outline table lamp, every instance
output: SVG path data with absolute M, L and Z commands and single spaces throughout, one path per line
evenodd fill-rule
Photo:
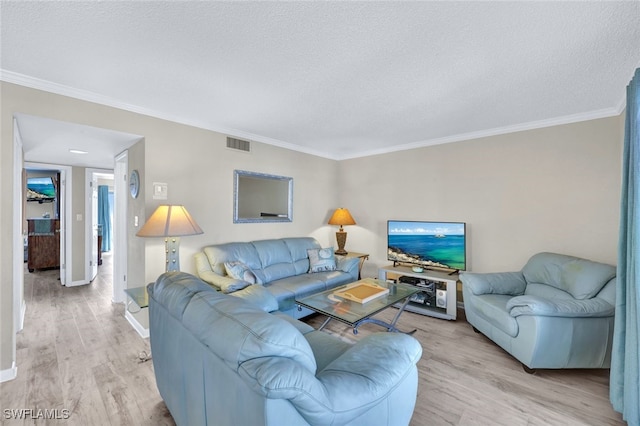
M 199 226 L 193 219 L 184 206 L 180 205 L 160 205 L 143 226 L 136 234 L 139 237 L 165 237 L 166 271 L 180 271 L 179 258 L 179 247 L 180 237 L 184 236 L 202 234 L 203 232 Z
M 343 229 L 343 225 L 355 225 L 356 223 L 347 208 L 337 208 L 329 220 L 328 224 L 333 225 L 339 225 L 340 227 L 336 233 L 336 237 L 338 246 L 338 251 L 337 249 L 334 254 L 343 255 L 349 254 L 344 248 L 346 242 L 347 234 Z

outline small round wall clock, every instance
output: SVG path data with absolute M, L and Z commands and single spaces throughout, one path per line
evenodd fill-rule
M 132 198 L 137 198 L 139 194 L 140 184 L 140 179 L 139 174 L 137 170 L 133 170 L 131 173 L 130 178 L 129 187 Z

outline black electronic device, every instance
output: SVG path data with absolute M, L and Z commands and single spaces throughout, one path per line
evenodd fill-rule
M 398 278 L 399 282 L 413 285 L 417 285 L 421 282 L 426 282 L 426 280 L 417 277 L 407 276 L 401 276 Z
M 432 281 L 425 278 L 422 278 L 410 276 L 400 276 L 397 280 L 401 283 L 409 284 L 420 288 L 424 290 L 411 296 L 410 301 L 414 303 L 422 304 L 431 308 L 446 310 L 447 301 L 446 300 L 447 292 L 445 283 Z

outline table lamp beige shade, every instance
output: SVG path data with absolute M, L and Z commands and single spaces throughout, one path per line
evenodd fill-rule
M 203 234 L 202 230 L 183 205 L 160 205 L 149 218 L 143 227 L 135 234 L 140 237 L 165 237 L 166 271 L 180 271 L 179 260 L 179 237 L 192 235 Z
M 337 208 L 329 220 L 328 224 L 333 225 L 340 225 L 339 231 L 336 232 L 336 236 L 338 247 L 335 253 L 340 255 L 344 255 L 349 254 L 344 248 L 346 242 L 347 234 L 343 229 L 343 225 L 355 225 L 356 223 L 347 208 Z

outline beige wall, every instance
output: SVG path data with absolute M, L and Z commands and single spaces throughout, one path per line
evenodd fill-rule
M 390 219 L 411 220 L 460 221 L 467 222 L 469 238 L 467 249 L 470 270 L 481 272 L 519 270 L 530 256 L 539 251 L 553 251 L 615 264 L 618 234 L 622 144 L 623 135 L 620 116 L 552 127 L 344 161 L 340 162 L 341 204 L 350 209 L 359 225 L 348 227 L 347 249 L 372 253 L 371 261 L 365 264 L 364 275 L 375 275 L 375 265 L 386 264 L 386 221 Z
M 234 241 L 244 241 L 274 237 L 312 235 L 327 245 L 331 240 L 331 227 L 325 226 L 327 213 L 337 202 L 337 162 L 264 144 L 254 143 L 250 154 L 226 149 L 226 135 L 159 120 L 150 119 L 149 126 L 135 131 L 145 136 L 145 169 L 142 175 L 141 197 L 145 197 L 148 202 L 134 213 L 140 215 L 140 227 L 159 205 L 168 202 L 172 204 L 183 204 L 204 231 L 202 235 L 181 238 L 181 270 L 189 272 L 195 271 L 193 254 L 207 244 Z M 293 213 L 293 223 L 233 224 L 233 173 L 235 169 L 287 176 L 294 178 Z M 146 273 L 144 277 L 136 277 L 139 283 L 128 282 L 130 287 L 144 284 L 156 278 L 164 269 L 164 242 L 160 239 L 147 239 L 146 244 Z M 168 201 L 153 200 L 152 182 L 168 182 Z
M 141 188 L 138 196 L 135 200 L 130 196 L 127 185 L 127 193 L 125 196 L 128 201 L 127 216 L 128 223 L 124 225 L 128 228 L 127 236 L 128 258 L 127 269 L 127 287 L 139 287 L 146 284 L 144 267 L 139 267 L 145 264 L 145 244 L 150 241 L 137 237 L 135 234 L 145 220 L 145 210 L 146 200 L 144 192 L 145 185 L 141 183 Z M 143 140 L 132 146 L 128 151 L 128 167 L 127 176 L 130 176 L 133 170 L 137 170 L 139 174 L 141 182 L 143 182 L 145 174 L 145 141 Z M 134 217 L 138 217 L 139 227 L 134 227 Z M 121 224 L 116 224 L 113 226 L 118 226 Z
M 250 154 L 227 149 L 225 135 L 209 131 L 7 83 L 1 82 L 0 140 L 1 154 L 0 190 L 6 195 L 12 192 L 13 129 L 12 124 L 13 113 L 22 113 L 125 132 L 144 136 L 144 142 L 136 145 L 129 151 L 129 171 L 135 168 L 141 172 L 142 184 L 140 197 L 134 201 L 127 193 L 128 207 L 128 236 L 129 262 L 127 274 L 129 287 L 141 286 L 154 279 L 164 270 L 164 242 L 160 239 L 144 239 L 133 236 L 138 229 L 133 226 L 134 216 L 139 216 L 140 227 L 160 203 L 184 204 L 204 231 L 203 235 L 181 238 L 181 270 L 194 272 L 193 254 L 207 244 L 275 237 L 312 235 L 325 245 L 333 242 L 333 229 L 325 224 L 331 209 L 336 207 L 338 196 L 338 162 L 255 142 Z M 294 202 L 293 223 L 248 224 L 233 224 L 233 169 L 289 176 L 294 178 Z M 9 245 L 0 249 L 0 371 L 11 368 L 13 347 L 12 264 L 14 255 Z M 10 235 L 12 227 L 12 205 L 4 202 L 0 207 L 0 233 Z M 168 182 L 168 200 L 152 200 L 152 182 Z M 73 169 L 74 187 L 77 174 L 85 175 Z
M 13 264 L 14 260 L 13 245 L 9 243 L 0 245 L 0 372 L 9 370 L 13 366 L 15 350 L 15 333 L 13 333 L 14 322 L 13 297 Z M 6 114 L 4 104 L 4 85 L 0 85 L 0 194 L 13 194 L 13 181 L 18 178 L 13 172 L 14 149 L 13 140 L 13 119 L 11 114 Z M 0 235 L 13 235 L 13 211 L 14 207 L 12 203 L 5 202 L 0 204 Z
M 86 201 L 86 168 L 82 167 L 72 167 L 71 172 L 72 195 L 71 208 L 71 231 L 72 235 L 71 240 L 72 256 L 73 260 L 71 268 L 71 282 L 86 282 L 85 277 L 85 269 L 87 261 L 85 256 L 86 236 L 86 226 L 87 216 L 85 211 Z M 82 215 L 82 219 L 78 221 L 78 215 Z

